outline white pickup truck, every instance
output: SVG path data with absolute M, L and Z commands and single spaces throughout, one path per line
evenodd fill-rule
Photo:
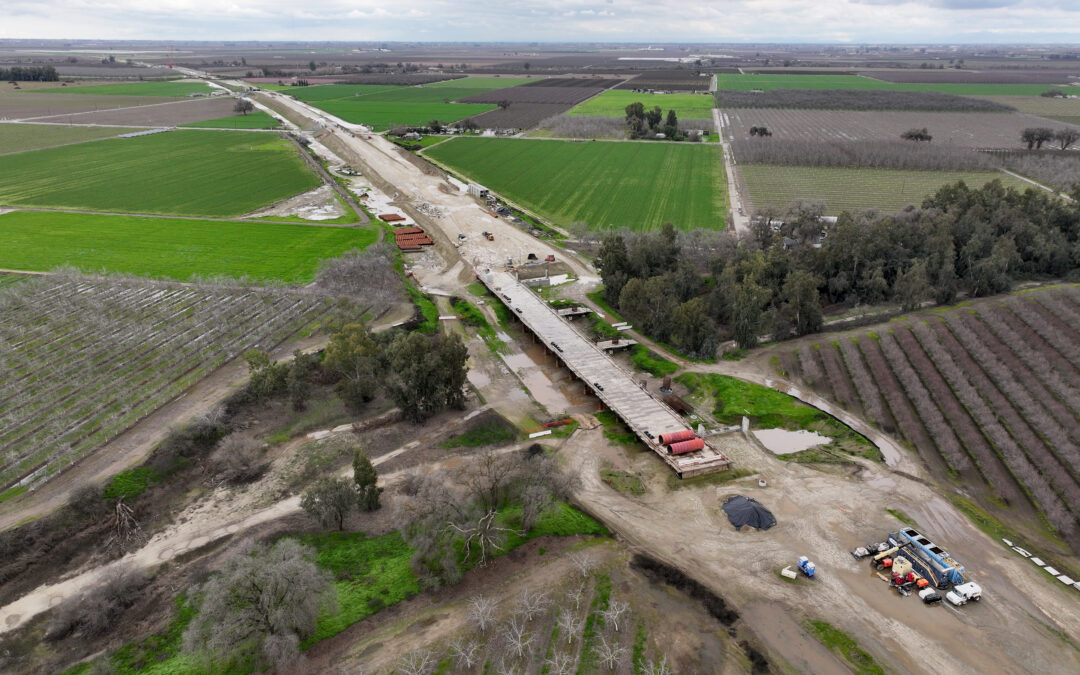
M 946 599 L 955 606 L 960 606 L 965 604 L 970 601 L 979 601 L 981 598 L 981 587 L 972 581 L 956 586 L 946 594 Z

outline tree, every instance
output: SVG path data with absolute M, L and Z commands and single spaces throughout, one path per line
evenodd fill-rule
M 1022 131 L 1021 136 L 1022 141 L 1026 143 L 1028 150 L 1037 149 L 1041 149 L 1042 144 L 1054 139 L 1054 131 L 1049 128 L 1026 128 Z
M 514 616 L 504 630 L 503 636 L 507 644 L 507 650 L 517 658 L 521 658 L 531 652 L 533 644 L 533 635 L 529 630 L 526 622 Z
M 932 136 L 925 127 L 920 129 L 916 128 L 909 129 L 901 134 L 901 139 L 917 142 L 929 142 L 932 140 Z
M 321 361 L 316 354 L 304 353 L 298 349 L 293 352 L 293 360 L 289 365 L 286 377 L 286 389 L 291 401 L 294 410 L 304 410 L 312 389 L 311 377 L 321 369 Z
M 599 663 L 608 669 L 613 671 L 620 667 L 625 661 L 627 654 L 627 650 L 616 640 L 610 640 L 606 635 L 602 635 L 599 642 L 593 649 Z
M 463 388 L 466 380 L 468 351 L 459 335 L 437 335 L 430 337 L 420 333 L 407 333 L 398 335 L 388 346 L 385 351 L 388 374 L 386 381 L 388 393 L 407 419 L 413 422 L 421 422 L 445 408 L 462 409 L 465 402 Z
M 457 639 L 450 645 L 450 651 L 457 666 L 463 671 L 471 670 L 474 666 L 478 664 L 481 656 L 480 643 L 474 640 L 469 640 Z
M 531 66 L 530 62 L 526 62 L 523 64 L 523 68 L 527 71 L 530 70 Z
M 339 477 L 325 477 L 316 482 L 303 493 L 300 504 L 301 508 L 310 516 L 325 527 L 336 527 L 339 531 L 344 529 L 344 521 L 351 511 L 357 507 L 358 502 L 355 484 L 345 478 Z
M 432 133 L 436 133 L 437 134 L 441 132 L 443 128 L 443 124 L 437 119 L 433 119 L 428 122 L 428 126 Z
M 569 558 L 571 563 L 578 572 L 581 577 L 588 577 L 599 564 L 597 558 L 592 553 L 585 551 L 577 551 L 570 554 Z
M 282 393 L 286 390 L 287 384 L 286 378 L 289 366 L 283 363 L 278 363 L 272 360 L 267 352 L 260 350 L 250 350 L 244 354 L 249 370 L 249 383 L 247 389 L 248 393 L 256 400 L 263 400 Z
M 676 112 L 674 109 L 670 109 L 667 114 L 665 124 L 665 126 L 678 128 L 678 120 Z
M 1080 131 L 1072 128 L 1065 128 L 1054 133 L 1054 140 L 1060 147 L 1063 152 L 1065 150 L 1071 145 L 1080 140 Z
M 770 292 L 751 279 L 747 279 L 735 289 L 732 308 L 732 328 L 735 340 L 741 349 L 750 349 L 757 345 L 762 323 L 762 309 L 769 300 Z
M 557 622 L 558 627 L 561 634 L 566 636 L 566 642 L 569 646 L 580 635 L 584 622 L 576 617 L 573 612 L 564 609 L 559 615 Z
M 496 601 L 481 594 L 474 596 L 469 600 L 468 607 L 467 618 L 481 633 L 486 632 L 488 628 L 494 624 L 495 617 Z
M 353 465 L 353 478 L 359 506 L 361 510 L 369 512 L 380 509 L 380 495 L 383 490 L 377 486 L 377 472 L 374 466 L 363 450 L 358 449 L 354 452 Z
M 309 70 L 313 72 L 317 69 L 317 65 L 315 61 L 311 60 L 308 65 Z
M 644 104 L 640 102 L 636 102 L 626 106 L 625 111 L 625 115 L 627 122 L 636 119 L 644 120 L 645 118 Z
M 658 106 L 656 106 L 645 112 L 645 119 L 651 129 L 655 129 L 660 123 L 663 117 L 663 110 Z
M 929 281 L 926 261 L 918 258 L 906 272 L 900 272 L 893 285 L 894 298 L 900 302 L 903 311 L 913 311 L 919 308 L 924 300 L 932 297 L 934 290 Z
M 529 588 L 524 588 L 519 596 L 518 605 L 518 614 L 523 617 L 526 621 L 531 621 L 542 614 L 547 609 L 550 604 L 550 600 L 547 594 L 539 591 L 534 591 Z
M 405 675 L 428 675 L 434 672 L 439 662 L 430 651 L 422 649 L 411 652 L 402 657 L 397 664 L 395 672 L 399 672 Z
M 511 106 L 511 101 L 504 99 L 497 102 L 497 105 L 501 110 L 505 110 Z
M 336 611 L 331 575 L 317 566 L 314 549 L 302 545 L 294 539 L 282 539 L 269 548 L 260 545 L 241 549 L 226 563 L 221 571 L 191 593 L 200 606 L 184 635 L 184 651 L 194 655 L 205 655 L 212 663 L 239 660 L 249 655 L 254 657 L 254 667 L 260 669 L 289 663 L 299 656 L 298 647 L 301 640 L 313 634 L 320 611 Z
M 713 358 L 717 347 L 717 332 L 715 323 L 708 313 L 705 298 L 695 297 L 676 307 L 670 317 L 670 341 L 681 352 L 693 358 Z
M 255 110 L 254 104 L 250 101 L 243 98 L 238 98 L 233 108 L 233 111 L 245 115 Z
M 333 335 L 325 350 L 324 366 L 341 377 L 336 389 L 340 397 L 354 410 L 362 409 L 365 404 L 374 398 L 375 392 L 383 370 L 382 351 L 369 329 L 364 324 L 353 323 L 345 325 Z
M 819 281 L 811 273 L 804 270 L 796 270 L 787 276 L 782 291 L 783 303 L 782 312 L 786 314 L 797 335 L 806 335 L 820 330 L 823 322 L 822 311 L 820 302 Z
M 619 632 L 619 622 L 625 613 L 630 609 L 627 603 L 616 600 L 612 600 L 606 609 L 601 612 L 607 624 L 611 625 L 615 632 Z

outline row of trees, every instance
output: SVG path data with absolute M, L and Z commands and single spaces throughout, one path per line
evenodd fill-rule
M 927 142 L 906 142 L 899 140 L 860 141 L 787 139 L 782 142 L 762 142 L 757 139 L 739 138 L 732 143 L 734 155 L 741 163 L 759 163 L 800 166 L 859 167 L 916 170 L 994 170 L 1001 165 L 995 157 L 972 149 L 948 145 L 937 145 Z M 907 133 L 925 134 L 924 141 L 930 138 L 929 132 L 919 129 Z
M 1027 150 L 1040 149 L 1046 143 L 1054 142 L 1063 151 L 1080 139 L 1080 130 L 1071 127 L 1058 130 L 1042 127 L 1026 128 L 1021 132 L 1021 139 L 1027 146 Z
M 843 110 L 940 111 L 963 112 L 1004 112 L 1016 110 L 1009 106 L 985 100 L 934 92 L 888 91 L 778 89 L 762 92 L 731 90 L 722 90 L 715 95 L 719 108 L 775 108 Z
M 59 75 L 53 65 L 46 65 L 44 66 L 13 66 L 9 68 L 0 68 L 0 80 L 7 81 L 59 81 Z
M 693 357 L 713 356 L 718 339 L 734 338 L 742 348 L 753 347 L 766 332 L 778 339 L 815 332 L 822 327 L 822 308 L 829 305 L 852 306 L 890 302 L 912 310 L 927 301 L 949 304 L 960 294 L 983 296 L 1006 291 L 1015 279 L 1057 277 L 1075 274 L 1080 267 L 1080 207 L 1038 190 L 1017 191 L 995 182 L 974 190 L 960 183 L 943 187 L 919 207 L 888 215 L 875 212 L 842 213 L 827 232 L 822 204 L 798 203 L 785 213 L 765 212 L 751 224 L 752 235 L 739 240 L 727 234 L 706 239 L 684 235 L 668 225 L 656 233 L 612 232 L 605 236 L 596 259 L 605 283 L 605 299 L 645 333 Z

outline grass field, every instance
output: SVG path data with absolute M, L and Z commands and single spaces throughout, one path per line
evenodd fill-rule
M 999 172 L 956 172 L 914 171 L 883 169 L 780 166 L 757 164 L 742 164 L 740 170 L 754 208 L 771 207 L 785 210 L 798 200 L 821 201 L 826 204 L 827 214 L 835 215 L 845 210 L 872 208 L 892 211 L 899 210 L 911 204 L 917 204 L 944 184 L 962 180 L 972 187 L 980 187 L 987 182 L 997 179 L 1006 185 L 1022 190 L 1030 186 L 1026 183 Z
M 281 91 L 313 105 L 348 122 L 364 124 L 380 130 L 399 125 L 422 126 L 433 120 L 450 123 L 494 109 L 496 105 L 453 103 L 459 99 L 489 90 L 514 86 L 532 81 L 519 78 L 467 78 L 417 87 L 381 85 L 321 85 L 288 88 Z
M 115 95 L 138 96 L 176 97 L 183 97 L 193 93 L 203 93 L 208 94 L 213 90 L 203 82 L 184 82 L 158 81 L 78 86 L 74 87 L 60 87 L 36 90 L 41 93 L 85 94 L 90 95 Z
M 126 139 L 112 139 L 0 157 L 0 204 L 7 205 L 188 216 L 238 216 L 319 186 L 320 180 L 308 169 L 291 144 L 275 135 L 232 131 L 191 131 L 161 133 Z
M 108 138 L 136 130 L 134 129 L 99 127 L 73 127 L 57 125 L 9 124 L 0 124 L 0 155 L 84 142 Z
M 581 220 L 597 229 L 624 226 L 638 230 L 654 229 L 669 221 L 683 229 L 722 229 L 726 210 L 726 182 L 716 146 L 651 143 L 580 142 L 479 138 L 457 138 L 426 149 L 424 154 L 485 185 L 522 206 L 564 227 Z
M 632 103 L 642 102 L 647 110 L 657 106 L 661 107 L 666 115 L 668 110 L 674 109 L 679 119 L 700 119 L 709 118 L 714 104 L 713 97 L 709 95 L 681 94 L 657 94 L 639 93 L 623 90 L 608 90 L 570 110 L 568 114 L 582 116 L 600 116 L 621 118 L 625 116 L 625 108 Z
M 256 111 L 245 115 L 235 115 L 209 120 L 184 124 L 179 126 L 194 128 L 222 128 L 245 129 L 273 129 L 279 125 L 279 121 L 271 115 L 261 111 Z
M 894 83 L 853 75 L 756 75 L 718 74 L 718 88 L 739 90 L 804 89 L 837 89 L 915 91 L 927 91 L 959 95 L 982 96 L 1037 96 L 1051 87 L 1044 84 L 974 84 L 952 83 Z M 1080 87 L 1066 88 L 1080 91 Z
M 334 257 L 351 248 L 363 248 L 375 241 L 376 231 L 367 229 L 239 222 L 15 211 L 0 216 L 0 268 L 45 271 L 61 266 L 72 266 L 88 272 L 120 272 L 150 277 L 186 280 L 194 276 L 229 276 L 300 283 L 312 280 L 319 259 Z

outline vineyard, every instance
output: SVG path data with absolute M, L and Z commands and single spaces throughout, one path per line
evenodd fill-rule
M 0 486 L 25 485 L 43 481 L 192 386 L 211 371 L 249 349 L 274 347 L 329 312 L 333 303 L 322 297 L 304 293 L 215 286 L 190 286 L 142 281 L 59 276 L 23 282 L 0 291 Z
M 987 504 L 1002 505 L 1021 517 L 1036 509 L 1051 527 L 1076 549 L 1080 501 L 1080 317 L 1080 286 L 1037 291 L 967 308 L 952 310 L 930 318 L 891 324 L 888 331 L 813 345 L 779 354 L 778 368 L 848 409 L 857 411 L 884 431 L 904 437 L 931 469 L 984 487 Z

